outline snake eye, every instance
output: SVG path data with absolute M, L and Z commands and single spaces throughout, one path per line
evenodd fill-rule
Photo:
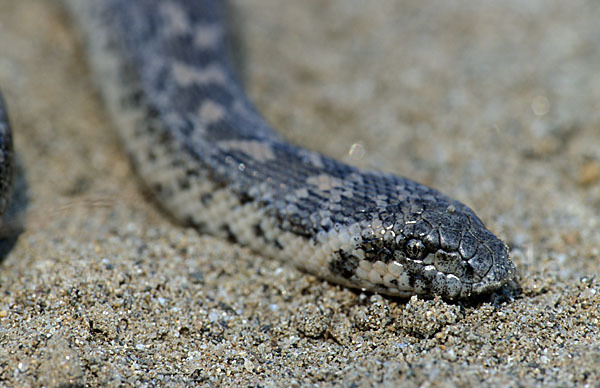
M 425 255 L 426 251 L 426 248 L 424 244 L 419 240 L 415 239 L 410 239 L 406 244 L 406 252 L 408 257 L 412 259 L 418 260 L 422 259 Z

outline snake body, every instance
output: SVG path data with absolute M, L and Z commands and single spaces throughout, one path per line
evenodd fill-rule
M 515 268 L 510 260 L 506 245 L 489 231 L 470 208 L 435 190 L 405 178 L 349 166 L 315 152 L 292 145 L 281 139 L 250 102 L 235 74 L 228 55 L 222 2 L 215 0 L 66 0 L 85 36 L 91 64 L 106 103 L 135 169 L 163 206 L 178 219 L 204 232 L 227 238 L 263 254 L 293 263 L 298 267 L 321 278 L 350 287 L 396 296 L 437 295 L 450 299 L 464 298 L 498 289 L 515 275 Z
M 12 134 L 7 114 L 2 96 L 0 94 L 0 214 L 3 214 L 8 207 L 11 194 L 13 180 L 14 166 Z

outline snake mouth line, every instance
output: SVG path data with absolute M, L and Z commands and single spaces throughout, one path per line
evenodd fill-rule
M 505 276 L 498 278 L 491 271 L 483 278 L 476 275 L 472 277 L 467 276 L 461 278 L 454 273 L 446 272 L 433 264 L 426 264 L 426 260 L 417 260 L 407 259 L 403 262 L 393 260 L 387 263 L 382 261 L 370 262 L 366 260 L 360 260 L 354 272 L 345 274 L 356 284 L 360 284 L 365 290 L 371 290 L 395 296 L 406 297 L 416 294 L 424 296 L 438 295 L 451 300 L 468 298 L 474 295 L 486 294 L 495 290 L 514 278 L 515 272 L 514 265 Z

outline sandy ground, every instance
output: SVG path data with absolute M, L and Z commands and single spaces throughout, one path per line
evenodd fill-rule
M 497 235 L 508 243 L 520 273 L 521 294 L 510 300 L 491 298 L 475 304 L 448 304 L 439 300 L 398 300 L 344 289 L 227 242 L 180 227 L 159 211 L 138 183 L 120 149 L 115 132 L 99 100 L 71 23 L 57 2 L 46 0 L 0 0 L 0 86 L 7 101 L 15 134 L 19 173 L 13 206 L 5 222 L 0 277 L 0 386 L 353 386 L 535 386 L 600 385 L 600 287 L 597 279 L 600 263 L 600 3 L 580 0 L 388 1 L 331 0 L 325 1 L 236 0 L 232 4 L 241 70 L 250 92 L 265 116 L 291 140 L 361 166 L 395 172 L 429 184 L 470 205 Z

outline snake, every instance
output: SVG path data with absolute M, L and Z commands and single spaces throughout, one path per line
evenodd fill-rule
M 138 176 L 160 205 L 179 221 L 201 232 L 224 238 L 266 256 L 281 260 L 317 277 L 350 288 L 397 297 L 440 297 L 451 300 L 468 299 L 498 290 L 517 275 L 507 245 L 492 233 L 468 206 L 436 190 L 404 177 L 359 168 L 287 142 L 270 125 L 247 96 L 233 64 L 227 24 L 227 9 L 220 0 L 64 0 L 83 38 L 90 68 L 124 148 Z M 6 109 L 0 102 L 0 210 L 7 207 L 12 177 L 12 144 Z

